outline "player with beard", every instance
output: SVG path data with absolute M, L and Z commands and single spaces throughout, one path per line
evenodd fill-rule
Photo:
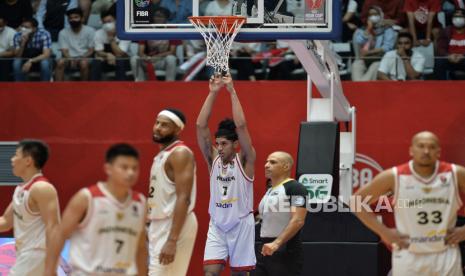
M 191 150 L 178 138 L 185 125 L 186 121 L 184 114 L 177 109 L 164 109 L 158 115 L 153 130 L 153 139 L 160 147 L 160 152 L 155 156 L 151 170 L 148 205 L 148 216 L 150 220 L 148 231 L 150 264 L 149 265 L 149 276 L 159 275 L 163 276 L 168 275 L 179 276 L 186 275 L 193 249 L 198 227 L 196 216 L 193 211 L 196 197 L 196 168 L 194 156 Z
M 206 242 L 204 258 L 204 275 L 210 276 L 219 275 L 229 256 L 229 262 L 233 275 L 245 275 L 255 267 L 256 261 L 254 248 L 255 224 L 252 212 L 253 208 L 253 190 L 254 164 L 256 156 L 248 130 L 243 110 L 233 85 L 231 75 L 224 76 L 218 75 L 211 77 L 209 86 L 210 91 L 199 114 L 197 121 L 197 140 L 210 171 L 210 194 L 209 213 L 211 218 Z M 208 124 L 214 102 L 220 90 L 225 85 L 231 99 L 233 120 L 227 119 L 221 121 L 215 136 L 215 146 L 212 146 L 211 136 Z M 242 151 L 237 152 L 238 145 Z

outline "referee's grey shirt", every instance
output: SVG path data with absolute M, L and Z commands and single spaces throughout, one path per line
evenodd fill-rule
M 262 218 L 262 222 L 260 236 L 262 238 L 275 238 L 279 236 L 287 226 L 291 218 L 291 206 L 300 207 L 306 207 L 306 202 L 307 190 L 302 184 L 293 179 L 288 179 L 274 187 L 269 188 L 266 192 L 259 205 L 259 212 Z

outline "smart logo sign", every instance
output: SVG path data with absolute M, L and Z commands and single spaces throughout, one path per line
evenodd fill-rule
M 299 178 L 299 182 L 303 184 L 306 188 L 308 193 L 308 203 L 325 203 L 329 201 L 331 194 L 332 187 L 333 183 L 333 179 L 332 175 L 328 174 L 302 174 Z
M 361 187 L 369 183 L 373 178 L 375 176 L 383 170 L 379 163 L 372 158 L 368 156 L 363 154 L 357 153 L 356 156 L 356 163 L 353 169 L 353 192 L 357 191 Z

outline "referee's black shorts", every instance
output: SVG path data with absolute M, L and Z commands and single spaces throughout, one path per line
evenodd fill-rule
M 271 256 L 264 256 L 260 253 L 262 248 L 263 244 L 271 242 L 275 240 L 274 238 L 262 238 L 260 246 L 258 247 L 256 268 L 252 275 L 257 276 L 284 276 L 282 275 L 290 276 L 297 276 L 301 274 L 303 263 L 303 254 L 301 239 L 292 239 L 282 246 Z

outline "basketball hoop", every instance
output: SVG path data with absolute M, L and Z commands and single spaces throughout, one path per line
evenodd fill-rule
M 207 48 L 207 65 L 212 66 L 215 70 L 216 75 L 225 72 L 229 72 L 228 60 L 229 60 L 230 49 L 233 41 L 241 27 L 246 20 L 246 17 L 240 16 L 190 16 L 189 20 L 201 34 L 205 41 Z

